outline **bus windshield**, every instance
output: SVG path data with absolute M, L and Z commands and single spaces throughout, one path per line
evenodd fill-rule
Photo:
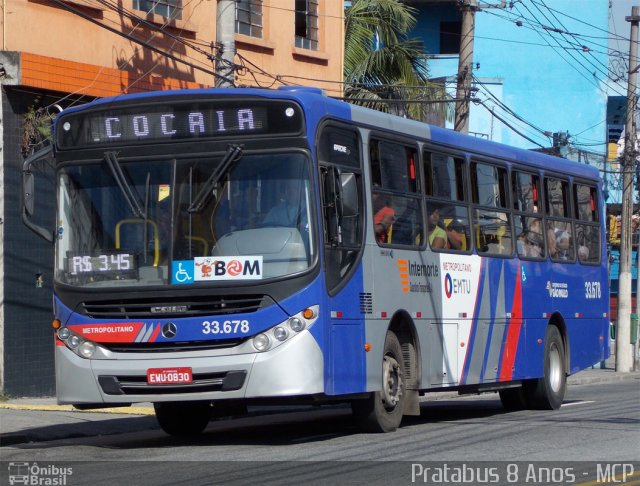
M 237 150 L 215 157 L 160 160 L 118 160 L 115 153 L 106 153 L 104 161 L 64 166 L 59 172 L 58 221 L 56 248 L 56 280 L 62 283 L 75 286 L 212 285 L 280 277 L 301 272 L 311 267 L 317 252 L 312 235 L 312 189 L 308 156 L 301 153 L 244 154 Z

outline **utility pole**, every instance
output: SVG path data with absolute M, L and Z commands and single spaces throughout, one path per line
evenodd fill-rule
M 464 133 L 468 133 L 469 125 L 469 106 L 471 95 L 472 76 L 473 66 L 473 52 L 475 21 L 475 13 L 478 7 L 477 0 L 463 0 L 461 7 L 462 18 L 460 42 L 460 50 L 457 79 L 456 98 L 455 121 L 454 130 Z
M 631 23 L 628 88 L 627 95 L 627 107 L 625 131 L 625 142 L 622 167 L 623 173 L 623 181 L 619 278 L 618 319 L 616 333 L 616 372 L 632 372 L 633 358 L 633 348 L 630 342 L 631 289 L 632 229 L 633 197 L 633 170 L 635 161 L 636 145 L 636 125 L 635 121 L 636 93 L 638 42 L 638 27 L 640 19 L 640 7 L 633 6 L 631 16 L 626 16 L 626 21 Z
M 215 87 L 233 87 L 234 73 L 235 43 L 234 37 L 235 33 L 235 0 L 217 0 L 216 19 L 216 39 L 218 47 L 220 50 L 216 58 L 215 68 L 216 72 Z

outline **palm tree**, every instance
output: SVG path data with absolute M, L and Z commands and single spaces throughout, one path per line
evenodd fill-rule
M 423 103 L 427 101 L 440 100 L 447 98 L 443 86 L 429 81 L 427 64 L 422 42 L 416 39 L 408 39 L 407 35 L 415 25 L 415 9 L 396 0 L 353 0 L 351 6 L 345 11 L 345 54 L 344 67 L 345 97 L 353 103 L 388 112 L 392 112 L 418 120 L 440 120 L 451 117 L 451 108 L 449 103 Z M 405 100 L 416 100 L 410 103 Z M 396 100 L 392 104 L 388 100 Z

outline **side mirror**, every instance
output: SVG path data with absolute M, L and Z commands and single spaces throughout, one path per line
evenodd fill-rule
M 35 165 L 46 163 L 51 157 L 53 147 L 49 146 L 28 157 L 23 164 L 22 192 L 21 205 L 22 221 L 29 229 L 44 239 L 50 242 L 54 242 L 54 232 L 34 223 L 31 219 L 35 212 L 35 176 L 32 169 Z
M 323 210 L 325 219 L 327 235 L 327 242 L 331 244 L 336 244 L 340 242 L 340 231 L 339 224 L 341 207 L 337 175 L 337 170 L 332 167 L 324 171 L 323 192 L 324 205 Z
M 32 172 L 25 171 L 23 173 L 23 205 L 24 211 L 28 216 L 32 216 L 34 212 L 34 198 L 33 196 L 35 188 L 34 176 Z
M 342 217 L 352 217 L 358 215 L 358 194 L 355 174 L 351 173 L 342 173 L 340 175 L 342 198 L 341 196 L 342 208 Z

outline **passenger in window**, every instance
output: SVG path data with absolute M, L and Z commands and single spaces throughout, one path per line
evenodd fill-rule
M 524 231 L 519 237 L 517 243 L 517 248 L 519 256 L 521 256 L 532 258 L 540 258 L 543 256 L 542 239 L 542 234 L 530 231 Z
M 589 248 L 581 244 L 578 248 L 578 257 L 581 262 L 588 262 L 589 260 Z
M 525 256 L 533 258 L 540 258 L 544 255 L 543 244 L 542 221 L 539 219 L 531 219 L 528 227 L 525 233 L 524 243 L 525 249 Z
M 463 240 L 463 236 L 464 230 L 453 220 L 444 227 L 447 237 L 447 248 L 458 250 L 466 250 L 465 245 Z M 462 232 L 457 230 L 462 229 Z M 458 226 L 458 229 L 455 228 Z
M 556 242 L 556 259 L 562 260 L 566 260 L 570 259 L 571 241 L 570 235 L 567 231 L 563 230 L 557 230 L 555 234 Z
M 431 213 L 428 220 L 429 226 L 429 241 L 431 248 L 435 249 L 448 248 L 448 239 L 447 234 L 440 224 L 440 212 L 439 208 L 435 208 Z
M 389 243 L 390 230 L 395 220 L 395 212 L 391 205 L 391 201 L 384 195 L 373 191 L 372 196 L 373 200 L 374 222 L 374 229 L 376 236 L 376 240 L 381 243 Z

